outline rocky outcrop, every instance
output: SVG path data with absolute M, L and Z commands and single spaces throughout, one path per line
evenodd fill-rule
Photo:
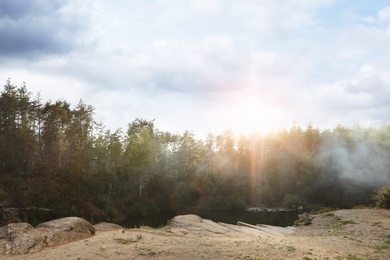
M 45 246 L 55 246 L 60 245 L 74 241 L 91 237 L 95 234 L 95 229 L 93 225 L 89 222 L 81 218 L 75 217 L 68 217 L 54 220 L 39 224 L 36 228 L 37 231 L 39 231 L 44 239 Z
M 170 222 L 170 226 L 176 228 L 180 228 L 189 232 L 201 235 L 205 234 L 213 236 L 219 236 L 244 237 L 253 236 L 257 237 L 278 236 L 282 236 L 294 233 L 294 228 L 289 227 L 285 228 L 281 227 L 266 225 L 253 225 L 247 224 L 243 222 L 238 222 L 238 225 L 227 224 L 219 222 L 217 223 L 207 219 L 203 219 L 199 216 L 190 214 L 191 215 L 180 215 L 173 218 Z
M 34 229 L 30 224 L 26 223 L 12 223 L 0 228 L 0 254 L 23 254 L 36 252 L 41 250 L 44 246 L 42 237 L 40 232 Z
M 95 234 L 96 230 L 101 231 L 106 231 L 118 229 L 123 229 L 121 233 L 125 233 L 125 229 L 119 225 L 108 223 L 101 223 L 94 226 L 89 222 L 81 218 L 75 217 L 68 217 L 50 221 L 40 224 L 34 229 L 30 224 L 24 223 L 14 223 L 0 228 L 0 259 L 2 254 L 22 254 L 31 253 L 39 251 L 46 246 L 56 246 L 83 239 L 89 238 Z M 221 223 L 217 223 L 207 219 L 203 219 L 196 215 L 183 215 L 174 217 L 170 222 L 170 228 L 175 231 L 185 235 L 189 233 L 201 236 L 226 237 L 232 237 L 236 238 L 241 237 L 265 237 L 284 236 L 293 233 L 294 229 L 288 228 L 276 227 L 264 225 L 256 226 L 240 222 L 236 225 Z M 129 242 L 140 240 L 141 236 L 137 237 L 135 240 Z
M 187 214 L 189 215 L 179 215 L 171 219 L 170 224 L 171 227 L 187 227 L 192 226 L 197 223 L 202 223 L 203 219 L 199 216 L 191 214 Z
M 55 246 L 75 241 L 93 236 L 95 233 L 95 228 L 91 223 L 81 218 L 75 217 L 67 217 L 46 222 L 39 225 L 34 229 L 29 223 L 11 223 L 6 226 L 0 227 L 0 255 L 5 254 L 22 254 L 31 253 L 39 251 L 46 246 Z

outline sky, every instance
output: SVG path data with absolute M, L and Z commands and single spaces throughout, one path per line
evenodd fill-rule
M 201 137 L 210 132 L 217 135 L 230 128 L 237 134 L 288 128 L 295 124 L 304 128 L 309 124 L 322 129 L 332 129 L 339 124 L 347 127 L 359 124 L 364 127 L 377 127 L 390 123 L 390 0 L 212 0 L 4 0 L 0 0 L 0 79 L 4 84 L 9 77 L 14 85 L 20 86 L 25 82 L 29 91 L 47 101 L 66 100 L 75 106 L 81 100 L 95 108 L 95 121 L 101 121 L 108 129 L 126 128 L 136 117 L 154 121 L 158 130 L 181 133 L 187 130 Z

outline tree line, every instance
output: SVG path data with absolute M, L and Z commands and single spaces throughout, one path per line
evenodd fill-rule
M 33 96 L 24 84 L 19 88 L 7 80 L 0 98 L 0 201 L 8 200 L 19 207 L 35 206 L 51 209 L 60 216 L 78 215 L 91 220 L 118 220 L 126 216 L 144 216 L 165 212 L 196 212 L 205 209 L 243 209 L 250 206 L 268 207 L 281 206 L 292 207 L 300 205 L 313 209 L 326 206 L 336 208 L 348 208 L 358 205 L 372 205 L 373 193 L 390 182 L 390 125 L 375 128 L 351 127 L 338 126 L 330 130 L 321 130 L 309 124 L 304 128 L 294 125 L 290 128 L 267 133 L 235 136 L 230 129 L 219 135 L 210 134 L 204 139 L 199 139 L 190 131 L 177 134 L 161 131 L 155 127 L 154 120 L 136 119 L 130 123 L 125 131 L 120 129 L 113 131 L 93 119 L 93 107 L 80 101 L 75 107 L 64 100 L 42 102 L 40 95 Z

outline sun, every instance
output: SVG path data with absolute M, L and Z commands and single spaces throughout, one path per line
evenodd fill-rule
M 264 134 L 276 129 L 280 126 L 281 112 L 279 108 L 259 98 L 255 95 L 242 95 L 237 97 L 236 101 L 231 103 L 229 121 L 232 130 L 235 134 L 239 135 L 243 134 L 245 135 L 250 134 L 255 132 Z

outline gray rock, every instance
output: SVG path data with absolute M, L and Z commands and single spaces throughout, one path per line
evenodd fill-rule
M 39 231 L 44 239 L 45 246 L 55 246 L 60 245 L 79 240 L 91 237 L 95 234 L 95 229 L 93 225 L 89 222 L 81 218 L 75 217 L 68 217 L 54 220 L 39 224 L 36 228 L 37 231 Z
M 175 228 L 179 228 L 183 230 L 186 230 L 194 234 L 216 236 L 245 237 L 251 236 L 258 237 L 282 236 L 294 233 L 294 230 L 289 228 L 285 228 L 267 225 L 263 225 L 257 226 L 248 224 L 243 222 L 239 222 L 240 225 L 236 225 L 221 223 L 217 223 L 207 219 L 203 219 L 196 215 L 180 215 L 173 218 L 170 222 L 170 226 Z
M 110 231 L 112 230 L 125 229 L 121 226 L 116 224 L 104 222 L 100 222 L 102 223 L 95 224 L 94 227 L 96 231 Z
M 23 254 L 36 252 L 40 251 L 43 247 L 43 239 L 40 233 L 36 230 L 28 223 L 12 223 L 0 228 L 0 254 Z
M 170 225 L 172 227 L 186 227 L 191 226 L 197 223 L 202 223 L 202 218 L 196 215 L 190 214 L 186 215 L 181 215 L 177 216 L 172 219 L 171 218 Z

